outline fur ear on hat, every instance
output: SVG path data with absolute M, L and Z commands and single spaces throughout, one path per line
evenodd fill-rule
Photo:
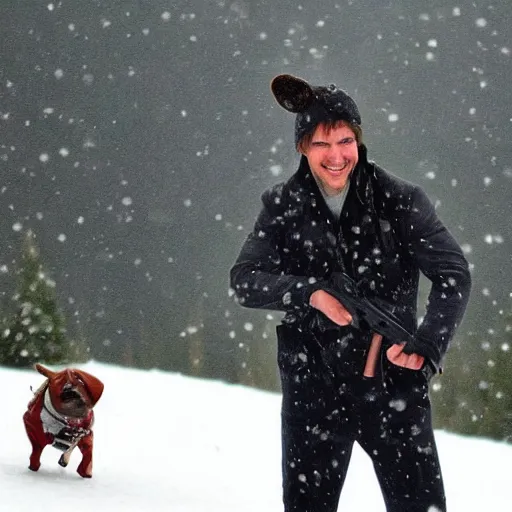
M 279 105 L 288 111 L 294 113 L 302 112 L 310 106 L 314 99 L 314 94 L 311 86 L 304 80 L 288 74 L 282 74 L 275 77 L 271 83 L 271 89 L 274 96 Z
M 38 372 L 44 376 L 49 379 L 55 376 L 56 372 L 53 371 L 38 363 L 35 363 L 34 367 Z

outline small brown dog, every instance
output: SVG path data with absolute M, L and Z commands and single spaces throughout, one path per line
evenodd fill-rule
M 84 371 L 76 369 L 65 369 L 56 373 L 36 362 L 35 369 L 47 378 L 35 393 L 23 417 L 26 431 L 32 446 L 29 469 L 36 472 L 41 464 L 40 459 L 43 449 L 49 444 L 64 452 L 58 462 L 63 467 L 67 466 L 73 450 L 77 445 L 82 454 L 82 459 L 77 469 L 78 474 L 85 478 L 92 478 L 93 433 L 92 428 L 94 420 L 93 408 L 100 398 L 103 392 L 104 386 L 100 380 Z

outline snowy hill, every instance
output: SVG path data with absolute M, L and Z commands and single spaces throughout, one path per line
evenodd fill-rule
M 2 388 L 2 412 L 0 426 L 0 511 L 11 512 L 117 511 L 230 512 L 281 511 L 280 482 L 279 395 L 213 381 L 204 381 L 166 372 L 126 369 L 92 362 L 80 367 L 99 377 L 105 384 L 105 393 L 96 408 L 94 474 L 91 480 L 82 480 L 75 471 L 80 459 L 77 449 L 67 469 L 58 466 L 59 452 L 48 446 L 43 454 L 41 469 L 36 474 L 27 469 L 30 446 L 23 427 L 22 416 L 31 395 L 30 386 L 36 389 L 44 379 L 37 372 L 0 369 L 0 384 Z M 511 474 L 512 446 L 481 439 L 467 438 L 438 431 L 437 438 L 451 512 L 489 511 L 498 512 L 510 510 L 512 495 Z M 364 494 L 368 512 L 384 512 L 384 507 L 369 459 L 356 447 L 340 506 L 342 510 L 364 512 L 359 501 Z

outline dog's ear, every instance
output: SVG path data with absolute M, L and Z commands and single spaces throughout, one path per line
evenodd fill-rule
M 56 372 L 53 371 L 49 369 L 38 363 L 35 363 L 34 368 L 41 374 L 49 379 L 50 379 L 56 375 Z
M 74 372 L 78 378 L 82 381 L 85 386 L 88 395 L 91 401 L 91 406 L 95 405 L 101 397 L 104 389 L 104 385 L 99 379 L 88 373 L 82 370 L 74 369 L 71 371 Z

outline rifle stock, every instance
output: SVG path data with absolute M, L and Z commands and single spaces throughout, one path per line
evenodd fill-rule
M 374 377 L 382 343 L 382 335 L 374 332 L 371 342 L 364 369 L 363 374 L 366 377 Z

